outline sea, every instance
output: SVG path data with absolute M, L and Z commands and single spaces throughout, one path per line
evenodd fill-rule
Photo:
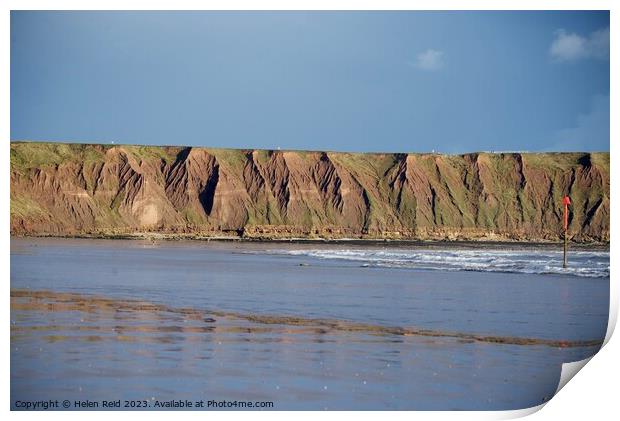
M 33 238 L 11 238 L 11 409 L 39 409 L 47 401 L 49 409 L 90 410 L 150 410 L 173 409 L 204 410 L 507 410 L 534 407 L 554 397 L 563 363 L 588 358 L 598 351 L 606 334 L 609 311 L 610 264 L 609 249 L 603 246 L 570 246 L 568 267 L 563 269 L 561 245 L 500 244 L 484 243 L 309 242 L 170 241 Z

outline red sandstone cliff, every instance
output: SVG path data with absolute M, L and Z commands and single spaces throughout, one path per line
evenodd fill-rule
M 479 154 L 460 155 L 414 154 L 358 154 L 350 153 L 95 145 L 12 142 L 11 147 L 11 233 L 19 235 L 110 235 L 140 232 L 185 233 L 203 236 L 228 235 L 268 238 L 308 237 L 341 238 L 555 240 L 561 238 L 561 196 L 569 194 L 573 203 L 570 222 L 570 233 L 576 241 L 609 241 L 609 153 Z

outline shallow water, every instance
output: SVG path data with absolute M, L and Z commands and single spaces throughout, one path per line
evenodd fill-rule
M 561 363 L 585 358 L 595 353 L 599 346 L 579 346 L 573 341 L 602 340 L 606 331 L 609 297 L 609 253 L 580 250 L 582 260 L 597 270 L 597 278 L 574 271 L 538 274 L 479 271 L 455 265 L 454 260 L 470 254 L 484 260 L 486 250 L 446 246 L 442 248 L 320 245 L 183 242 L 163 242 L 155 245 L 142 241 L 39 239 L 11 239 L 11 288 L 14 293 L 11 314 L 11 405 L 17 400 L 61 399 L 136 399 L 159 400 L 180 399 L 273 400 L 275 409 L 514 409 L 536 405 L 552 396 L 559 379 Z M 491 250 L 487 259 L 528 260 L 528 255 L 555 256 L 554 250 L 523 248 L 507 251 Z M 433 268 L 415 264 L 424 254 L 436 256 Z M 114 303 L 114 307 L 93 305 L 95 296 Z M 510 340 L 501 344 L 477 339 L 488 336 Z M 376 259 L 407 260 L 406 264 L 387 264 Z M 35 300 L 23 291 L 44 291 Z M 355 259 L 337 257 L 355 251 Z M 533 340 L 532 345 L 521 345 L 523 339 Z
M 309 256 L 323 259 L 346 260 L 360 263 L 365 267 L 386 267 L 449 271 L 467 271 L 536 274 L 556 274 L 595 278 L 609 277 L 609 251 L 603 250 L 594 251 L 570 250 L 570 266 L 563 268 L 563 251 L 546 247 L 530 247 L 491 249 L 487 246 L 483 253 L 476 247 L 454 247 L 448 250 L 428 247 L 411 247 L 407 248 L 391 247 L 358 248 L 337 246 L 326 247 L 320 248 L 305 247 L 291 250 L 279 248 L 270 249 L 269 253 L 297 256 Z

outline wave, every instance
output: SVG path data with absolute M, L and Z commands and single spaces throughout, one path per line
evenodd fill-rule
M 471 271 L 534 274 L 558 274 L 592 278 L 602 278 L 610 276 L 609 251 L 572 251 L 569 255 L 569 264 L 567 268 L 562 267 L 563 257 L 561 251 L 538 249 L 526 250 L 522 249 L 504 250 L 459 249 L 453 250 L 423 249 L 392 249 L 388 250 L 376 249 L 319 249 L 269 250 L 267 253 L 294 256 L 303 256 L 320 259 L 354 261 L 366 267 L 383 267 L 406 268 L 426 270 Z

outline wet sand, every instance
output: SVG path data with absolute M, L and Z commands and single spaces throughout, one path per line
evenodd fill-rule
M 300 333 L 315 333 L 322 334 L 334 332 L 355 332 L 378 335 L 392 335 L 455 338 L 463 342 L 472 341 L 490 343 L 518 345 L 541 345 L 564 348 L 601 346 L 603 341 L 599 339 L 589 340 L 553 340 L 537 338 L 498 336 L 487 336 L 457 332 L 421 329 L 407 327 L 374 325 L 334 319 L 314 319 L 289 316 L 245 314 L 235 312 L 207 311 L 188 308 L 176 308 L 140 301 L 111 299 L 100 297 L 66 293 L 56 293 L 49 291 L 11 290 L 11 309 L 15 311 L 24 311 L 65 312 L 69 311 L 126 313 L 137 312 L 168 313 L 177 314 L 187 318 L 182 321 L 196 320 L 208 323 L 216 323 L 215 317 L 231 320 L 250 322 L 259 326 L 243 327 L 217 326 L 159 326 L 154 329 L 136 329 L 140 331 L 155 332 L 213 332 L 218 328 L 228 332 L 262 333 L 270 331 L 289 334 Z M 41 329 L 34 327 L 30 330 L 55 330 L 58 326 L 49 326 Z M 19 331 L 20 327 L 16 326 L 13 331 Z M 132 330 L 128 327 L 121 330 Z

